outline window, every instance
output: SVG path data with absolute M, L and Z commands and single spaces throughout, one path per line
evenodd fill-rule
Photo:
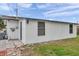
M 45 22 L 38 22 L 38 36 L 46 35 L 45 34 Z
M 73 24 L 70 24 L 69 27 L 69 33 L 72 34 L 73 32 Z
M 29 24 L 29 20 L 27 20 L 27 24 Z

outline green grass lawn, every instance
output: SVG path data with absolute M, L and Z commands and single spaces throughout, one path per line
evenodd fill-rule
M 79 56 L 79 35 L 78 37 L 70 39 L 59 40 L 50 42 L 44 43 L 39 44 L 29 45 L 30 49 L 30 53 L 32 51 L 35 52 L 31 54 L 33 55 L 37 54 L 35 55 L 46 56 Z M 25 45 L 24 47 L 26 48 L 28 46 Z

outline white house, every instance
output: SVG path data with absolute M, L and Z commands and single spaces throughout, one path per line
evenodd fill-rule
M 51 20 L 37 19 L 28 18 L 22 17 L 17 17 L 17 18 L 13 16 L 2 16 L 3 19 L 6 20 L 6 27 L 7 31 L 8 39 L 11 40 L 17 39 L 22 41 L 23 43 L 27 44 L 32 43 L 45 42 L 46 41 L 57 40 L 69 38 L 73 38 L 77 36 L 77 32 L 76 25 L 78 24 L 74 23 L 67 22 L 55 21 Z

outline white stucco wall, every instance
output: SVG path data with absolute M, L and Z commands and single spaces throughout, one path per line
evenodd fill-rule
M 26 27 L 26 20 L 22 20 L 22 42 L 26 44 L 26 36 L 27 38 L 26 32 L 27 28 Z
M 41 42 L 55 40 L 63 39 L 67 38 L 71 38 L 76 37 L 76 25 L 73 25 L 73 34 L 70 34 L 69 31 L 69 24 L 63 23 L 59 23 L 44 21 L 45 23 L 45 36 L 38 36 L 38 21 L 36 20 L 29 20 L 29 24 L 27 24 L 26 20 L 22 20 L 24 19 L 17 21 L 12 20 L 8 21 L 7 19 L 7 25 L 6 29 L 7 27 L 8 39 L 19 39 L 20 41 L 20 23 L 21 21 L 23 26 L 22 27 L 22 42 L 26 44 L 33 43 Z M 18 25 L 18 29 L 15 30 L 14 33 L 9 29 L 12 28 L 13 26 L 13 28 L 17 27 Z
M 35 20 L 31 20 L 29 21 L 29 24 L 26 24 L 26 27 L 23 25 L 23 28 L 24 30 L 23 30 L 24 34 L 23 35 L 25 34 L 25 31 L 26 31 L 26 36 L 24 36 L 24 38 L 22 39 L 25 44 L 28 44 L 28 43 L 37 43 L 38 42 L 50 41 L 50 40 L 59 40 L 59 39 L 65 39 L 65 38 L 73 38 L 73 37 L 76 37 L 76 25 L 73 25 L 73 34 L 71 34 L 69 33 L 69 24 L 65 24 L 65 23 L 54 23 L 54 22 L 48 22 L 48 21 L 45 21 L 45 36 L 38 36 L 38 21 Z M 25 24 L 25 21 L 22 22 Z M 25 29 L 24 28 L 25 28 Z

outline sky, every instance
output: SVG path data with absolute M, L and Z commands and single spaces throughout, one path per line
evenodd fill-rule
M 16 15 L 16 5 L 18 9 L 18 16 L 32 18 L 36 18 L 39 19 L 37 18 L 42 19 L 53 20 L 58 21 L 73 22 L 79 22 L 79 4 L 77 3 L 17 3 L 19 4 L 13 3 L 0 3 L 0 15 L 17 16 Z

